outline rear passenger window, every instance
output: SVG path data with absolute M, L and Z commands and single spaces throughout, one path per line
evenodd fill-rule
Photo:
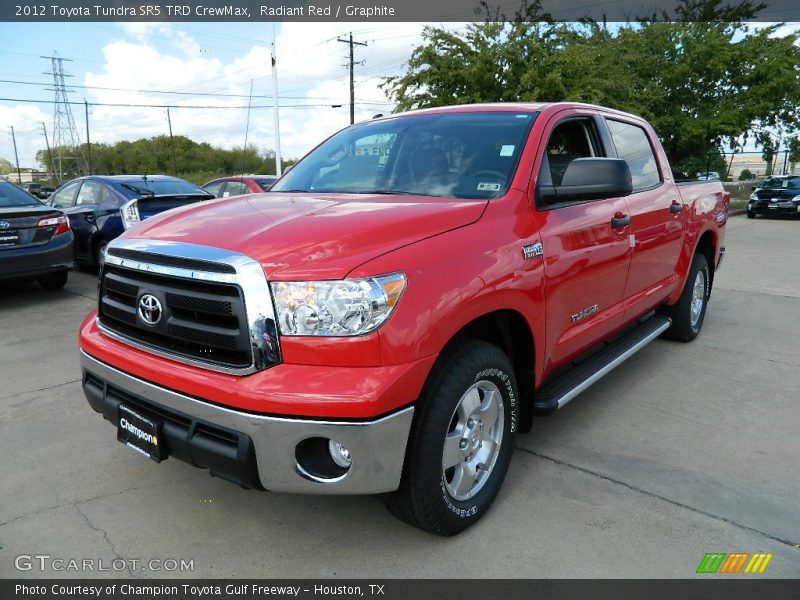
M 105 186 L 97 182 L 90 180 L 84 180 L 83 184 L 78 194 L 76 201 L 76 205 L 98 205 L 106 203 L 109 199 L 109 196 Z
M 220 192 L 224 182 L 214 182 L 207 185 L 203 188 L 205 190 L 216 197 L 220 197 Z
M 657 186 L 661 181 L 657 163 L 651 144 L 644 129 L 635 125 L 613 120 L 606 120 L 619 158 L 627 162 L 631 171 L 633 186 L 633 193 Z

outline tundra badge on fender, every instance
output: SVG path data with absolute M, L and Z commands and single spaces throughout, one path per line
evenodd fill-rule
M 522 250 L 525 260 L 530 260 L 534 258 L 541 257 L 543 254 L 543 247 L 541 243 L 538 242 L 533 244 L 523 246 Z

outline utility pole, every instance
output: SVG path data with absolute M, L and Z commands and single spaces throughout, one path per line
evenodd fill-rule
M 91 150 L 89 128 L 89 123 L 88 102 L 84 99 L 85 109 L 86 135 L 87 143 L 87 174 L 92 175 L 92 167 Z
M 271 65 L 273 80 L 274 104 L 275 150 L 276 174 L 280 178 L 282 174 L 282 165 L 279 123 L 279 115 L 278 80 L 276 62 L 276 31 L 275 24 L 273 21 L 273 40 L 271 46 Z
M 349 47 L 350 95 L 350 124 L 354 124 L 354 47 L 356 45 L 367 47 L 367 43 L 363 42 L 354 42 L 352 32 L 349 35 L 349 39 L 336 38 L 338 42 L 347 43 Z
M 52 178 L 54 182 L 60 184 L 60 181 L 55 181 L 56 174 L 55 173 L 55 167 L 52 154 L 50 147 L 46 129 L 44 122 L 41 122 L 43 132 L 45 139 L 47 151 L 47 154 L 50 160 L 50 166 Z
M 177 176 L 176 158 L 174 141 L 172 128 L 171 123 L 170 110 L 171 109 L 167 108 L 167 114 L 171 146 L 172 154 L 173 176 Z
M 20 186 L 22 184 L 21 177 L 21 173 L 19 163 L 15 134 L 13 126 L 11 126 L 11 132 L 14 149 L 15 156 L 16 166 L 18 177 L 18 182 Z

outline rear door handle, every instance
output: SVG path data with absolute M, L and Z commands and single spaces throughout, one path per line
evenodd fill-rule
M 682 210 L 682 205 L 675 200 L 673 200 L 673 201 L 669 208 L 670 213 L 675 214 L 680 213 Z
M 631 219 L 629 215 L 615 216 L 615 217 L 611 219 L 611 227 L 615 229 L 623 227 L 630 225 Z

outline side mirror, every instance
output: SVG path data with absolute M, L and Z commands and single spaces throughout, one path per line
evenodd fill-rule
M 755 191 L 757 188 L 757 186 L 752 186 L 751 189 L 751 191 Z
M 550 204 L 571 201 L 585 201 L 627 196 L 631 194 L 633 189 L 632 179 L 629 164 L 625 161 L 620 159 L 606 158 L 579 158 L 570 162 L 565 171 L 560 185 L 554 186 L 546 185 L 540 186 L 539 193 L 541 200 Z

